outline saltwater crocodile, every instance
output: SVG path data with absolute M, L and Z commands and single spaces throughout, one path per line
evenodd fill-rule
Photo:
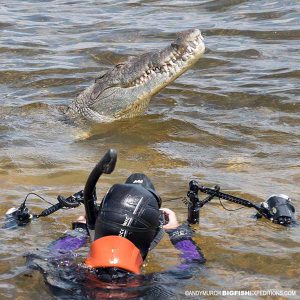
M 111 121 L 116 119 L 132 117 L 143 113 L 147 107 L 151 97 L 157 93 L 191 67 L 201 57 L 204 52 L 205 48 L 201 34 L 198 29 L 185 31 L 177 34 L 177 39 L 167 47 L 160 51 L 155 51 L 132 58 L 125 62 L 117 65 L 112 69 L 103 75 L 97 78 L 94 83 L 83 91 L 70 105 L 65 112 L 68 116 L 76 118 L 81 117 L 93 121 L 100 122 Z

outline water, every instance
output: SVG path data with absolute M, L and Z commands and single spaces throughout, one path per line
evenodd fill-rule
M 69 195 L 81 189 L 91 168 L 109 147 L 117 148 L 119 153 L 117 168 L 113 174 L 102 178 L 100 196 L 112 183 L 124 181 L 131 172 L 144 172 L 150 176 L 164 200 L 164 205 L 175 210 L 181 222 L 186 219 L 186 209 L 180 200 L 169 199 L 185 195 L 189 180 L 196 179 L 207 185 L 219 184 L 225 190 L 258 202 L 274 193 L 285 193 L 294 199 L 296 210 L 300 211 L 300 154 L 299 41 L 300 37 L 298 1 L 147 1 L 75 1 L 2 0 L 0 7 L 0 171 L 1 215 L 10 207 L 17 206 L 28 192 L 35 191 L 53 200 L 59 194 Z M 253 211 L 246 209 L 236 212 L 225 211 L 216 201 L 202 209 L 200 224 L 196 229 L 196 239 L 206 255 L 207 267 L 195 278 L 182 282 L 177 289 L 178 295 L 184 298 L 184 289 L 193 290 L 286 289 L 299 291 L 300 236 L 298 228 L 282 228 L 267 221 L 251 219 Z M 101 72 L 133 55 L 163 47 L 175 38 L 175 33 L 190 28 L 200 28 L 207 46 L 206 53 L 196 66 L 152 99 L 148 110 L 144 116 L 112 123 L 77 127 L 65 121 L 56 107 L 67 104 Z M 1 231 L 1 299 L 52 299 L 51 293 L 46 287 L 40 274 L 28 272 L 25 266 L 24 253 L 46 245 L 69 227 L 72 220 L 84 210 L 80 209 L 58 213 L 17 231 Z M 150 256 L 143 272 L 162 271 L 179 263 L 177 253 L 166 238 Z M 33 200 L 30 207 L 36 212 L 46 207 L 45 203 Z M 226 207 L 237 208 L 234 204 L 225 203 Z

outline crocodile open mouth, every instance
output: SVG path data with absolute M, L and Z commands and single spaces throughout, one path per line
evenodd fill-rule
M 156 57 L 150 58 L 150 61 L 144 69 L 143 73 L 132 81 L 128 83 L 127 87 L 131 86 L 134 87 L 140 85 L 142 85 L 146 83 L 154 77 L 164 74 L 171 77 L 179 73 L 177 77 L 182 73 L 181 70 L 185 71 L 184 69 L 190 66 L 191 62 L 199 55 L 201 55 L 204 51 L 205 47 L 203 42 L 203 38 L 199 30 L 196 29 L 191 31 L 186 37 L 183 41 L 177 38 L 177 43 L 173 43 L 172 45 L 153 56 L 159 56 L 163 59 L 159 64 L 154 62 L 158 60 Z
M 69 107 L 67 113 L 75 116 L 79 114 L 87 119 L 99 122 L 120 118 L 131 117 L 142 114 L 146 109 L 151 98 L 153 96 L 194 65 L 205 51 L 205 46 L 200 32 L 197 28 L 179 33 L 176 40 L 162 50 L 157 50 L 134 57 L 130 57 L 126 62 L 119 64 L 96 79 L 93 85 L 85 89 Z

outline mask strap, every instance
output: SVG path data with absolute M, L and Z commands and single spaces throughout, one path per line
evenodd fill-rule
M 155 236 L 150 245 L 149 250 L 150 251 L 156 247 L 158 243 L 162 240 L 163 237 L 165 232 L 163 228 L 161 227 L 159 227 L 158 231 Z

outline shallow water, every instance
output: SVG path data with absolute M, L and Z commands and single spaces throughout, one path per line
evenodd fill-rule
M 131 172 L 143 172 L 149 175 L 164 200 L 164 205 L 175 210 L 181 221 L 186 220 L 186 209 L 182 201 L 170 199 L 185 196 L 189 181 L 194 178 L 209 186 L 219 185 L 225 190 L 258 202 L 275 193 L 285 193 L 294 199 L 296 211 L 300 211 L 300 99 L 299 94 L 300 54 L 299 1 L 149 1 L 74 1 L 3 0 L 0 6 L 0 167 L 1 215 L 10 207 L 19 205 L 29 191 L 35 191 L 53 200 L 59 194 L 69 195 L 81 189 L 91 168 L 109 147 L 117 148 L 119 154 L 117 168 L 111 176 L 103 177 L 99 190 L 102 195 L 111 184 L 124 181 Z M 284 228 L 266 221 L 251 218 L 254 212 L 249 209 L 233 212 L 225 211 L 216 200 L 202 209 L 200 223 L 196 230 L 196 239 L 206 255 L 208 265 L 199 275 L 179 285 L 177 292 L 180 298 L 184 298 L 184 290 L 232 290 L 247 289 L 256 290 L 277 289 L 300 290 L 300 236 L 298 227 Z M 205 55 L 193 68 L 153 98 L 145 115 L 129 120 L 78 127 L 66 122 L 56 107 L 67 104 L 101 72 L 133 55 L 163 47 L 173 40 L 176 32 L 189 28 L 200 28 L 204 37 L 207 49 Z M 35 272 L 30 278 L 22 255 L 57 238 L 83 210 L 82 206 L 76 210 L 60 212 L 22 229 L 11 231 L 1 231 L 0 299 L 52 299 L 51 293 L 46 287 L 41 276 Z M 161 271 L 178 264 L 177 253 L 166 238 L 150 256 L 144 272 Z M 34 199 L 30 205 L 35 212 L 48 206 L 44 203 Z M 234 209 L 237 205 L 225 203 L 226 207 Z

